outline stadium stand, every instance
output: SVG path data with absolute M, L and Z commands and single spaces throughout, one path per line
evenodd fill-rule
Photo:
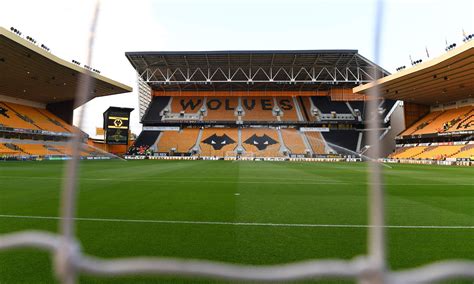
M 403 150 L 401 150 L 394 155 L 393 156 L 393 153 L 391 157 L 399 159 L 409 159 L 413 158 L 418 155 L 422 153 L 427 147 L 428 146 L 416 146 L 414 147 L 408 147 Z
M 326 154 L 325 146 L 325 142 L 320 132 L 305 132 L 304 135 L 306 135 L 308 141 L 314 154 Z
M 16 112 L 12 109 L 6 104 L 2 102 L 0 102 L 0 124 L 4 126 L 4 127 L 17 128 L 25 129 L 38 130 L 39 128 L 35 125 L 34 124 L 32 120 L 19 113 Z
M 23 119 L 28 121 L 39 129 L 44 130 L 56 132 L 69 132 L 69 130 L 64 127 L 58 120 L 54 120 L 42 114 L 48 112 L 45 110 L 42 112 L 35 108 L 17 104 L 9 103 L 4 103 L 6 105 Z
M 401 147 L 397 148 L 389 157 L 395 159 L 416 159 L 420 160 L 424 159 L 431 160 L 443 160 L 449 158 L 454 158 L 452 159 L 461 158 L 468 159 L 474 156 L 474 144 L 469 144 L 467 145 L 443 145 L 423 146 Z
M 293 154 L 306 154 L 307 151 L 309 147 L 306 146 L 302 136 L 296 129 L 281 129 L 282 138 L 285 145 L 292 155 Z
M 29 140 L 17 140 L 14 142 L 0 143 L 0 157 L 39 157 L 43 158 L 48 157 L 67 157 L 72 155 L 72 151 L 69 147 L 65 142 L 37 141 Z M 109 155 L 104 152 L 93 148 L 86 144 L 82 144 L 82 148 L 79 154 L 83 157 L 102 157 Z
M 18 146 L 11 143 L 3 143 L 1 144 L 0 145 L 0 155 L 5 156 L 18 156 L 24 154 L 22 150 Z
M 195 145 L 197 140 L 200 129 L 194 128 L 188 128 L 180 131 L 163 131 L 158 138 L 156 145 L 156 151 L 170 153 L 168 152 L 183 153 L 189 153 Z
M 228 152 L 234 152 L 238 145 L 239 141 L 238 133 L 238 129 L 234 128 L 207 128 L 203 130 L 202 137 L 200 143 L 200 156 L 216 156 L 225 157 Z
M 90 137 L 72 125 L 74 108 L 74 100 L 81 78 L 92 78 L 94 90 L 89 99 L 132 91 L 130 87 L 105 77 L 96 72 L 90 72 L 89 68 L 78 66 L 76 63 L 64 60 L 45 49 L 44 45 L 39 46 L 17 33 L 13 33 L 0 27 L 0 42 L 2 71 L 5 70 L 0 77 L 0 85 L 2 89 L 0 93 L 0 158 L 9 160 L 48 159 L 65 159 L 73 153 L 66 145 L 75 132 L 79 133 L 84 140 L 79 154 L 84 157 L 111 157 L 107 153 L 84 144 Z
M 455 109 L 451 109 L 443 111 L 439 111 L 431 112 L 401 134 L 402 136 L 411 135 L 417 135 L 435 133 L 456 131 L 463 130 L 470 130 L 474 128 L 474 124 L 470 123 L 474 112 L 474 107 L 470 106 L 466 106 Z
M 263 157 L 279 157 L 298 158 L 302 155 L 309 157 L 311 153 L 332 158 L 340 151 L 344 155 L 349 153 L 340 150 L 348 147 L 353 151 L 366 140 L 360 139 L 359 130 L 365 128 L 363 118 L 357 116 L 348 102 L 354 102 L 363 117 L 365 96 L 355 95 L 351 89 L 358 84 L 373 80 L 362 74 L 369 74 L 375 69 L 379 71 L 377 76 L 384 77 L 389 73 L 360 55 L 354 50 L 324 51 L 227 51 L 127 52 L 126 56 L 139 75 L 141 84 L 147 86 L 139 97 L 140 109 L 147 109 L 142 122 L 147 129 L 172 127 L 182 129 L 185 136 L 189 127 L 204 129 L 200 133 L 191 137 L 198 139 L 198 145 L 189 142 L 183 151 L 187 153 L 198 146 L 200 151 L 192 151 L 191 155 L 212 156 L 224 156 L 233 152 L 238 158 L 250 153 Z M 184 138 L 177 134 L 162 134 L 156 150 L 161 153 L 170 152 L 168 148 Z M 342 148 L 336 147 L 330 148 L 325 141 L 326 134 L 317 133 L 307 134 L 300 128 L 320 128 L 308 131 L 321 131 L 332 130 L 327 135 L 333 144 L 342 143 Z M 167 106 L 158 107 L 157 97 L 169 96 L 171 101 Z M 235 144 L 227 143 L 220 149 L 213 147 L 225 136 Z M 168 68 L 176 75 L 170 78 L 162 76 L 160 71 Z M 167 109 L 166 115 L 158 121 L 156 113 Z M 152 80 L 145 75 L 150 71 L 157 76 Z M 298 66 L 299 71 L 291 70 L 291 61 Z M 348 72 L 347 68 L 355 71 L 359 68 L 365 72 Z M 341 72 L 333 74 L 326 71 L 337 69 Z M 339 76 L 346 73 L 354 77 L 349 80 L 346 76 Z M 319 115 L 314 115 L 316 106 L 319 110 Z M 214 135 L 214 140 L 210 139 L 206 144 L 206 139 Z M 297 72 L 297 78 L 291 75 L 293 71 Z M 329 80 L 335 84 L 325 84 Z M 150 103 L 149 95 L 154 96 Z M 283 66 L 276 69 L 271 66 Z M 154 112 L 154 119 L 149 119 Z
M 416 131 L 417 131 L 422 129 L 435 120 L 444 112 L 441 111 L 436 111 L 430 113 L 408 128 L 401 134 L 402 136 L 409 135 L 414 135 Z
M 35 130 L 42 130 L 61 133 L 73 131 L 73 126 L 69 125 L 61 119 L 44 109 L 11 103 L 4 102 L 0 102 L 0 124 L 5 127 L 26 129 Z
M 451 156 L 451 158 L 473 158 L 474 156 L 474 144 L 470 144 L 464 146 L 456 153 Z
M 419 154 L 414 157 L 414 158 L 419 159 L 429 159 L 438 160 L 449 157 L 460 151 L 462 149 L 463 145 L 452 145 L 448 146 L 437 146 L 425 148 L 425 150 Z

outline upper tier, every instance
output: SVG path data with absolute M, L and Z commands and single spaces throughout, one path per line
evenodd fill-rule
M 69 125 L 61 119 L 45 109 L 38 108 L 7 102 L 0 102 L 0 127 L 18 129 L 38 130 L 59 133 L 70 133 L 74 130 L 73 126 Z
M 352 101 L 332 100 L 327 96 L 312 97 L 308 96 L 185 96 L 154 96 L 143 118 L 143 123 L 151 125 L 155 123 L 208 122 L 233 122 L 237 123 L 250 122 L 258 123 L 263 122 L 280 122 L 284 123 L 301 122 L 323 122 L 336 121 L 354 123 L 363 122 L 365 105 L 364 101 Z M 388 114 L 393 103 L 380 102 L 385 109 L 383 113 Z
M 474 106 L 465 106 L 457 108 L 441 111 L 435 111 L 428 114 L 401 133 L 401 136 L 406 136 L 430 134 L 450 133 L 462 131 L 474 131 Z

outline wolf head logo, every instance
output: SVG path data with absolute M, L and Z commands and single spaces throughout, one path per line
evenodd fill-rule
M 243 142 L 246 144 L 253 145 L 259 149 L 257 150 L 265 150 L 268 146 L 273 145 L 279 143 L 267 135 L 265 133 L 262 137 L 261 135 L 260 137 L 255 134 Z
M 234 140 L 225 134 L 221 136 L 216 135 L 218 134 L 214 134 L 210 136 L 202 141 L 203 143 L 208 144 L 212 146 L 214 150 L 219 150 L 223 148 L 225 146 L 229 144 L 234 144 L 235 142 Z

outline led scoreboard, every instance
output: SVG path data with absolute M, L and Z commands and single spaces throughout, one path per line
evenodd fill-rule
M 127 145 L 129 137 L 130 113 L 134 110 L 130 108 L 110 107 L 103 113 L 104 119 L 104 130 L 105 140 L 106 144 L 123 145 Z

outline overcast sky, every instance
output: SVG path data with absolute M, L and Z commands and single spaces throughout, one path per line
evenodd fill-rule
M 138 120 L 138 101 L 136 92 L 136 74 L 124 55 L 126 51 L 272 49 L 358 49 L 363 56 L 373 60 L 373 41 L 375 0 L 226 0 L 155 0 L 138 0 L 134 1 L 116 0 L 102 0 L 92 67 L 101 70 L 101 74 L 134 87 L 133 93 L 94 99 L 87 105 L 87 113 L 83 129 L 93 136 L 96 127 L 102 126 L 102 113 L 110 106 L 123 106 L 136 108 L 132 115 L 132 131 L 138 133 L 142 130 Z M 474 33 L 474 0 L 386 0 L 385 5 L 380 65 L 392 73 L 398 66 L 410 64 L 409 57 L 426 60 L 426 47 L 432 59 L 444 53 L 445 41 L 462 44 L 462 29 L 469 33 Z M 17 0 L 3 1 L 0 24 L 8 29 L 13 26 L 51 48 L 52 53 L 67 60 L 76 59 L 84 64 L 86 51 L 87 33 L 95 0 Z

